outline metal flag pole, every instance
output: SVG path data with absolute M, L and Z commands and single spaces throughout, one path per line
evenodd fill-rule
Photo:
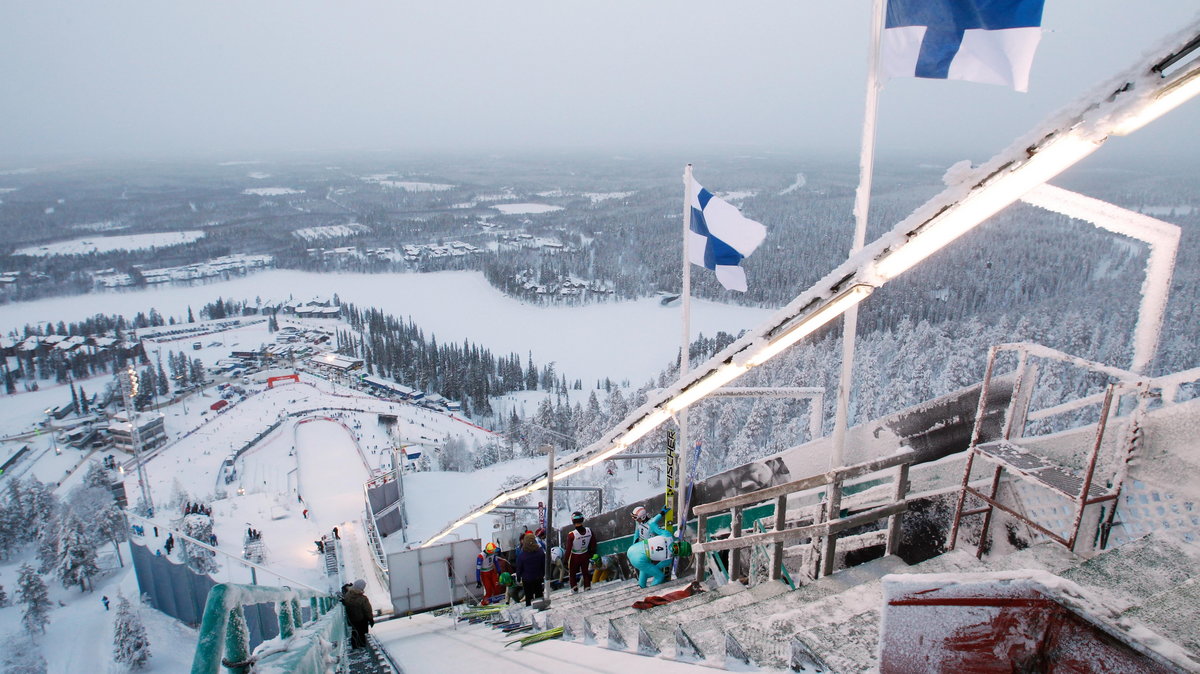
M 690 347 L 690 270 L 689 241 L 692 222 L 692 163 L 685 165 L 684 185 L 682 265 L 682 339 L 680 357 L 680 378 L 690 371 L 689 351 Z M 677 453 L 677 475 L 687 479 L 688 408 L 684 408 L 677 415 L 679 430 L 677 447 L 686 449 Z M 684 536 L 686 497 L 686 484 L 676 490 L 676 504 L 666 504 L 675 508 L 676 514 L 677 537 L 682 540 Z
M 855 231 L 850 255 L 852 256 L 865 245 L 873 172 L 878 104 L 880 51 L 879 46 L 883 28 L 885 12 L 885 0 L 873 0 L 872 13 L 871 37 L 864 120 L 860 158 L 860 180 L 854 205 Z M 857 324 L 858 306 L 854 305 L 844 313 L 842 349 L 842 362 L 836 407 L 829 467 L 834 468 L 844 465 L 845 440 L 848 422 L 849 397 L 852 383 Z

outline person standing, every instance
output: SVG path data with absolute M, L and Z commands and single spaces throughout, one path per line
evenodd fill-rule
M 342 598 L 347 620 L 351 628 L 351 648 L 359 648 L 367 646 L 366 637 L 369 627 L 374 625 L 373 610 L 369 599 L 364 595 L 365 585 L 365 580 L 358 579 L 346 590 Z
M 568 533 L 566 544 L 568 559 L 567 568 L 569 575 L 572 592 L 578 592 L 578 582 L 577 573 L 581 577 L 584 591 L 590 590 L 591 584 L 591 577 L 588 573 L 588 562 L 592 555 L 596 554 L 596 542 L 594 534 L 590 528 L 584 526 L 584 515 L 577 510 L 572 516 L 573 529 Z
M 102 596 L 102 602 L 106 612 L 110 610 L 110 601 L 108 597 L 106 596 Z
M 516 564 L 516 574 L 523 585 L 525 605 L 530 607 L 533 597 L 542 598 L 544 595 L 544 585 L 545 553 L 534 537 L 525 537 L 522 544 L 522 548 L 517 557 Z
M 492 597 L 499 594 L 498 581 L 498 572 L 496 568 L 496 556 L 499 551 L 499 546 L 493 542 L 489 542 L 485 546 L 483 551 L 477 557 L 476 565 L 477 589 L 483 588 L 485 592 L 480 604 L 487 605 Z

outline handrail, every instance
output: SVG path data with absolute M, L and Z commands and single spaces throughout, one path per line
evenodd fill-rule
M 237 584 L 217 584 L 210 590 L 201 623 L 199 637 L 191 669 L 191 674 L 218 674 L 223 663 L 230 674 L 246 674 L 258 658 L 251 656 L 243 606 L 270 602 L 279 603 L 280 649 L 267 652 L 264 656 L 274 656 L 286 652 L 294 653 L 285 659 L 297 663 L 288 671 L 299 672 L 299 663 L 306 659 L 313 662 L 322 661 L 331 649 L 331 644 L 345 640 L 345 622 L 341 605 L 328 593 L 310 589 Z M 302 599 L 308 600 L 311 610 L 310 629 L 303 629 L 300 605 Z
M 909 448 L 893 455 L 854 465 L 837 468 L 830 471 L 699 506 L 694 509 L 700 534 L 692 548 L 700 557 L 697 561 L 696 582 L 704 581 L 703 554 L 771 544 L 771 579 L 783 579 L 784 544 L 788 541 L 802 538 L 823 539 L 819 575 L 828 575 L 833 572 L 837 535 L 845 530 L 888 518 L 886 554 L 894 554 L 900 535 L 899 516 L 907 510 L 908 471 L 917 456 Z M 845 481 L 893 468 L 898 469 L 893 478 L 894 488 L 890 502 L 847 517 L 840 517 L 843 485 Z M 786 521 L 787 499 L 790 494 L 817 488 L 828 485 L 824 516 L 813 524 L 789 528 Z M 773 499 L 775 508 L 774 527 L 769 531 L 745 535 L 742 524 L 745 507 Z M 703 534 L 708 517 L 724 511 L 731 512 L 730 537 L 721 540 L 705 541 Z M 738 563 L 731 553 L 729 572 L 732 578 Z
M 770 531 L 698 543 L 692 546 L 693 551 L 710 552 L 782 542 L 800 538 L 832 535 L 844 530 L 859 526 L 903 512 L 907 509 L 907 503 L 903 501 L 873 508 L 858 514 L 815 524 L 776 531 Z
M 693 507 L 693 513 L 697 515 L 705 515 L 772 499 L 777 497 L 826 485 L 834 482 L 847 480 L 914 461 L 914 457 L 911 450 L 902 453 L 850 466 L 837 468 L 824 473 L 803 478 L 786 483 L 731 497 L 721 500 Z

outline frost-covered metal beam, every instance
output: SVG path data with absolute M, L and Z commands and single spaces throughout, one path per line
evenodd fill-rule
M 1046 184 L 1033 189 L 1021 199 L 1027 203 L 1074 218 L 1084 220 L 1109 231 L 1140 240 L 1148 244 L 1150 250 L 1141 291 L 1141 301 L 1134 333 L 1131 370 L 1143 374 L 1156 354 L 1181 235 L 1181 227 L 1109 203 Z
M 619 453 L 684 409 L 782 352 L 868 297 L 875 289 L 904 273 L 1015 201 L 1096 151 L 1111 136 L 1134 132 L 1200 93 L 1200 23 L 1199 19 L 1181 31 L 1160 41 L 1163 47 L 1097 87 L 1014 142 L 984 164 L 962 173 L 960 179 L 911 213 L 887 233 L 860 250 L 759 326 L 683 376 L 672 386 L 661 390 L 597 441 L 554 469 L 556 479 L 564 478 Z M 453 530 L 508 501 L 547 487 L 546 473 L 495 497 L 451 524 L 421 545 L 432 545 Z

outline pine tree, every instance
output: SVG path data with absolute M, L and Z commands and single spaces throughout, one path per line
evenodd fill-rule
M 6 634 L 3 638 L 4 648 L 0 657 L 0 664 L 3 674 L 47 674 L 47 664 L 38 646 L 28 634 L 19 634 Z
M 145 666 L 151 655 L 150 645 L 145 628 L 139 615 L 128 599 L 120 595 L 113 630 L 114 660 L 134 670 L 141 669 Z
M 26 631 L 31 634 L 45 631 L 45 626 L 49 621 L 48 617 L 50 606 L 46 585 L 34 569 L 29 564 L 23 564 L 19 570 L 17 594 L 17 601 L 23 606 L 22 623 Z
M 82 591 L 89 589 L 92 579 L 99 571 L 96 556 L 95 545 L 84 522 L 72 510 L 68 510 L 63 519 L 58 546 L 58 562 L 56 566 L 56 572 L 64 587 L 78 585 Z
M 10 602 L 7 594 L 4 589 L 3 585 L 0 585 L 0 608 L 4 608 L 9 606 Z
M 88 487 L 96 487 L 108 490 L 110 485 L 110 481 L 108 472 L 98 461 L 90 461 L 83 479 L 83 484 Z
M 215 559 L 215 553 L 185 539 L 181 541 L 188 566 L 198 573 L 203 574 L 213 573 L 219 570 L 219 566 Z M 210 517 L 199 514 L 192 514 L 185 517 L 183 523 L 183 531 L 190 537 L 199 541 L 208 542 L 212 534 L 212 521 Z

